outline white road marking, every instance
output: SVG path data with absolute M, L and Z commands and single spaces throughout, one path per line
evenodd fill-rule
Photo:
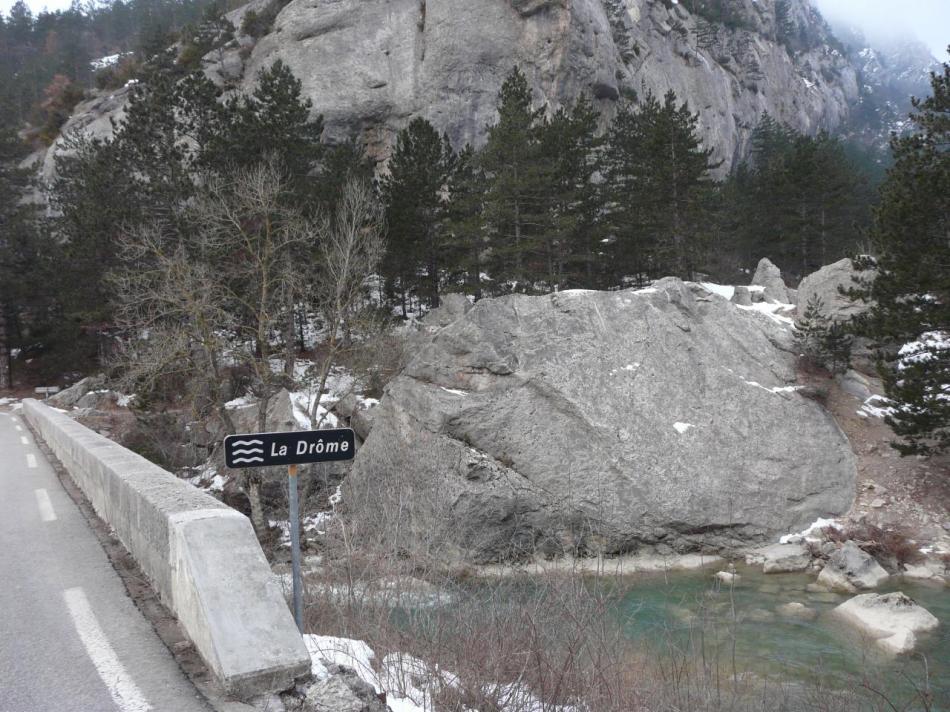
M 83 590 L 77 587 L 63 591 L 63 597 L 71 615 L 77 632 L 93 664 L 115 703 L 122 712 L 144 712 L 153 709 L 121 663 L 99 624 Z
M 48 522 L 57 520 L 57 516 L 53 508 L 53 506 L 46 489 L 36 489 L 35 494 L 41 517 L 44 522 Z
M 37 468 L 38 466 L 36 458 L 34 454 L 29 453 L 26 455 L 27 465 L 30 468 Z
M 25 445 L 29 445 L 29 441 L 26 436 L 21 436 L 20 438 L 21 444 Z
M 16 425 L 15 428 L 16 431 L 21 432 L 23 431 L 23 429 L 20 425 Z

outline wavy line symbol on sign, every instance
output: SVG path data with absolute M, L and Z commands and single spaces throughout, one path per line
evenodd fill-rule
M 258 440 L 238 440 L 232 441 L 232 444 L 236 446 L 245 446 L 256 445 L 263 446 L 264 442 L 262 440 Z
M 259 457 L 243 458 L 237 458 L 233 459 L 233 463 L 237 464 L 238 463 L 264 462 L 263 458 Z
M 249 448 L 245 449 L 234 449 L 231 453 L 235 455 L 246 454 L 263 454 L 264 450 L 261 448 Z

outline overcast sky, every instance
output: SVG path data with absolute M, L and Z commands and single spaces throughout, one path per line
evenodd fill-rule
M 950 42 L 950 0 L 812 0 L 830 21 L 842 20 L 860 26 L 869 34 L 892 36 L 898 33 L 916 35 L 930 47 L 932 53 L 941 61 L 947 60 L 945 49 Z M 53 10 L 68 8 L 71 0 L 27 0 L 27 4 L 36 12 L 45 8 Z M 0 0 L 0 10 L 6 13 L 16 0 Z

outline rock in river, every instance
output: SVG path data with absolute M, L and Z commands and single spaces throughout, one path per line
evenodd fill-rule
M 863 633 L 873 639 L 878 646 L 889 652 L 898 654 L 912 651 L 915 647 L 918 633 L 934 630 L 940 625 L 938 619 L 906 595 L 900 592 L 884 594 L 865 594 L 854 597 L 834 609 L 835 613 L 856 627 Z

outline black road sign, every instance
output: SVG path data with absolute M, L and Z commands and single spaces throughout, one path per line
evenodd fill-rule
M 355 438 L 353 430 L 349 428 L 312 431 L 247 434 L 227 436 L 224 441 L 226 466 L 233 469 L 301 464 L 332 461 L 351 460 L 355 455 Z

